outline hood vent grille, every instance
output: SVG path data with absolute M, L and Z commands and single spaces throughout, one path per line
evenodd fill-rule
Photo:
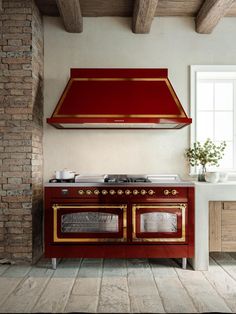
M 145 129 L 149 128 L 154 129 L 178 129 L 190 124 L 193 120 L 188 118 L 167 76 L 168 72 L 167 69 L 71 69 L 71 77 L 51 117 L 47 119 L 47 122 L 57 128 L 77 129 L 90 128 L 130 128 Z

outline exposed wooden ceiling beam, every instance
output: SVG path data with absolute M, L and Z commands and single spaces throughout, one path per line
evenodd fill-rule
M 152 21 L 154 17 L 156 10 L 158 2 L 158 0 L 135 0 L 133 15 L 132 30 L 135 33 L 143 34 L 145 33 L 149 33 L 151 28 Z
M 209 34 L 213 31 L 214 27 L 218 24 L 221 18 L 224 17 L 231 6 L 234 2 L 234 0 L 205 0 L 205 1 L 200 9 L 198 14 L 196 18 L 196 31 L 199 33 L 205 34 Z
M 81 33 L 83 30 L 83 24 L 81 10 L 79 0 L 56 0 L 57 5 L 61 16 L 63 20 L 66 31 L 72 33 Z

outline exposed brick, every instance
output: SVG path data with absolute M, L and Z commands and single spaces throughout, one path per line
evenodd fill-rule
M 13 34 L 21 33 L 23 32 L 23 28 L 22 27 L 18 27 L 12 26 L 11 27 L 7 26 L 2 26 L 2 32 L 5 33 L 15 33 Z
M 1 116 L 0 123 L 0 195 L 1 199 L 0 206 L 0 242 L 0 258 L 3 257 L 19 261 L 32 262 L 33 249 L 36 255 L 40 251 L 40 247 L 34 248 L 31 243 L 41 242 L 32 240 L 34 226 L 38 231 L 40 222 L 38 219 L 33 219 L 32 215 L 40 210 L 37 204 L 42 202 L 43 191 L 42 185 L 42 100 L 38 97 L 39 79 L 43 74 L 43 31 L 41 18 L 33 0 L 3 0 L 3 11 L 0 16 L 0 27 L 1 31 L 0 38 L 0 112 Z M 36 234 L 39 239 L 42 234 Z
M 9 39 L 8 42 L 8 46 L 21 46 L 22 44 L 22 40 L 20 39 Z
M 12 234 L 22 234 L 24 230 L 22 227 L 17 227 L 19 228 L 14 227 L 11 227 L 7 228 L 7 231 Z
M 20 222 L 15 221 L 13 222 L 5 222 L 5 227 L 22 227 L 22 223 Z
M 31 8 L 6 8 L 5 11 L 6 14 L 15 14 L 13 13 L 20 14 L 29 14 L 33 11 L 32 10 Z
M 13 203 L 18 202 L 30 202 L 31 200 L 31 196 L 5 196 L 7 197 L 2 197 L 2 201 L 8 203 L 15 202 Z
M 32 38 L 30 34 L 14 34 L 10 33 L 8 34 L 6 33 L 2 35 L 3 39 L 7 40 L 10 39 L 16 39 L 27 40 L 31 40 Z
M 23 46 L 16 46 L 12 45 L 8 45 L 3 47 L 3 51 L 8 52 L 18 52 L 20 51 L 25 52 L 29 51 L 27 52 L 31 51 L 31 47 L 29 45 Z
M 11 26 L 16 27 L 26 27 L 30 26 L 31 22 L 30 24 L 30 21 L 25 20 L 21 21 L 23 20 L 4 20 L 3 23 L 3 28 L 4 26 L 7 27 Z
M 29 147 L 16 146 L 18 147 L 14 146 L 12 147 L 5 147 L 5 151 L 8 152 L 30 152 L 32 151 L 32 147 L 31 146 Z
M 25 190 L 30 190 L 31 187 L 30 184 L 25 184 L 17 183 L 19 180 L 19 178 L 15 178 L 16 183 L 7 184 L 3 184 L 3 190 L 18 190 L 16 191 Z M 12 180 L 14 179 L 12 178 L 11 178 Z
M 31 251 L 29 247 L 25 246 L 24 247 L 18 246 L 12 246 L 14 247 L 9 247 L 7 248 L 7 252 L 16 253 L 30 253 Z
M 9 176 L 7 180 L 8 184 L 21 184 L 22 182 L 22 178 L 18 177 L 10 177 L 9 179 Z

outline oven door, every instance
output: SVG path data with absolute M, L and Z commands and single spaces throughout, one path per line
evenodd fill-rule
M 187 204 L 176 204 L 133 205 L 132 208 L 132 222 L 133 228 L 132 237 L 132 241 L 137 242 L 180 242 L 186 243 L 186 232 L 187 210 Z
M 121 242 L 126 241 L 127 237 L 126 220 L 127 205 L 84 205 L 80 204 L 70 205 L 63 205 L 53 204 L 53 242 L 57 243 L 60 242 L 79 242 L 77 243 L 86 242 Z

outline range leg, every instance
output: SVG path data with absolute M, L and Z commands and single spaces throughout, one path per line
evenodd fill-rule
M 55 271 L 56 270 L 57 264 L 57 259 L 55 258 L 50 259 L 52 260 L 52 267 Z
M 187 268 L 187 258 L 182 258 L 182 268 L 185 269 Z

